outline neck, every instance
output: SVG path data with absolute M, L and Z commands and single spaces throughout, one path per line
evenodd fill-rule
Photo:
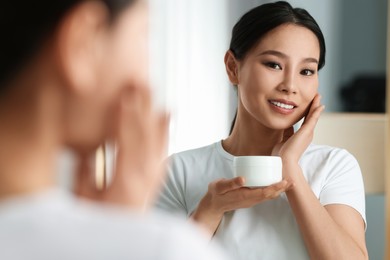
M 256 155 L 268 156 L 271 155 L 273 149 L 276 144 L 281 142 L 283 134 L 282 130 L 271 129 L 261 124 L 257 121 L 250 115 L 241 111 L 245 111 L 239 107 L 235 125 L 232 132 L 228 138 L 223 141 L 223 146 L 226 151 L 235 156 Z
M 18 195 L 40 191 L 48 188 L 54 185 L 55 181 L 55 176 L 56 160 L 59 147 L 59 124 L 57 123 L 59 101 L 56 97 L 55 88 L 38 84 L 35 77 L 28 77 L 27 81 L 21 80 L 11 86 L 6 94 L 0 101 L 0 123 L 1 121 L 0 134 L 0 198 L 8 197 Z

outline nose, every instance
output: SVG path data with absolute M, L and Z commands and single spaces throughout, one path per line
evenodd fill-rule
M 297 92 L 296 84 L 293 73 L 286 71 L 283 76 L 282 80 L 278 87 L 278 90 L 285 93 L 286 94 L 296 94 Z

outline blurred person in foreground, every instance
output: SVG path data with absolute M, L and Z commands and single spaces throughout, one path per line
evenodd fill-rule
M 146 212 L 163 178 L 162 161 L 164 157 L 168 119 L 153 110 L 147 79 L 146 60 L 147 2 L 139 0 L 58 0 L 54 1 L 5 1 L 0 8 L 0 24 L 2 35 L 0 48 L 0 259 L 220 259 L 220 252 L 211 249 L 199 233 L 189 225 L 157 213 L 152 215 Z M 114 141 L 118 147 L 115 175 L 110 186 L 103 190 L 97 190 L 91 181 L 94 169 L 90 166 L 97 147 L 107 140 Z M 63 149 L 69 149 L 75 154 L 78 164 L 75 181 L 75 194 L 61 190 L 56 184 L 55 175 L 58 156 Z

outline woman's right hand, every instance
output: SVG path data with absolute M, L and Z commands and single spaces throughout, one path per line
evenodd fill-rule
M 249 208 L 264 201 L 277 198 L 280 194 L 292 188 L 293 183 L 283 179 L 282 181 L 266 187 L 250 188 L 244 186 L 245 182 L 244 177 L 237 177 L 232 179 L 223 179 L 217 180 L 209 184 L 207 192 L 200 202 L 197 208 L 192 215 L 192 219 L 204 227 L 209 235 L 212 236 L 215 232 L 225 212 L 226 212 L 242 208 Z

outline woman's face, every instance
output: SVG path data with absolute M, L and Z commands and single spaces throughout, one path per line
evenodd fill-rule
M 145 1 L 137 0 L 135 4 L 132 5 L 119 16 L 117 21 L 112 25 L 108 32 L 107 41 L 102 69 L 102 80 L 110 84 L 117 86 L 122 86 L 129 83 L 140 84 L 145 84 L 148 80 L 147 67 L 148 55 L 148 43 L 147 34 L 148 30 L 147 15 L 148 10 Z
M 241 112 L 247 114 L 261 124 L 272 129 L 285 129 L 291 126 L 301 119 L 305 114 L 318 90 L 318 64 L 320 53 L 319 43 L 317 38 L 314 33 L 303 27 L 291 24 L 286 24 L 278 27 L 267 33 L 255 47 L 246 56 L 243 60 L 238 62 L 238 70 L 237 74 L 239 99 L 239 104 Z
M 93 78 L 82 94 L 78 93 L 72 96 L 67 111 L 66 132 L 66 141 L 69 146 L 78 149 L 93 149 L 106 138 L 111 138 L 116 126 L 116 113 L 122 91 L 128 86 L 139 87 L 144 87 L 148 84 L 147 61 L 148 60 L 147 49 L 148 44 L 147 39 L 147 17 L 148 10 L 145 2 L 139 0 L 122 11 L 113 23 L 105 25 L 97 35 L 95 42 L 97 51 L 94 51 L 90 63 L 94 68 L 91 74 Z

